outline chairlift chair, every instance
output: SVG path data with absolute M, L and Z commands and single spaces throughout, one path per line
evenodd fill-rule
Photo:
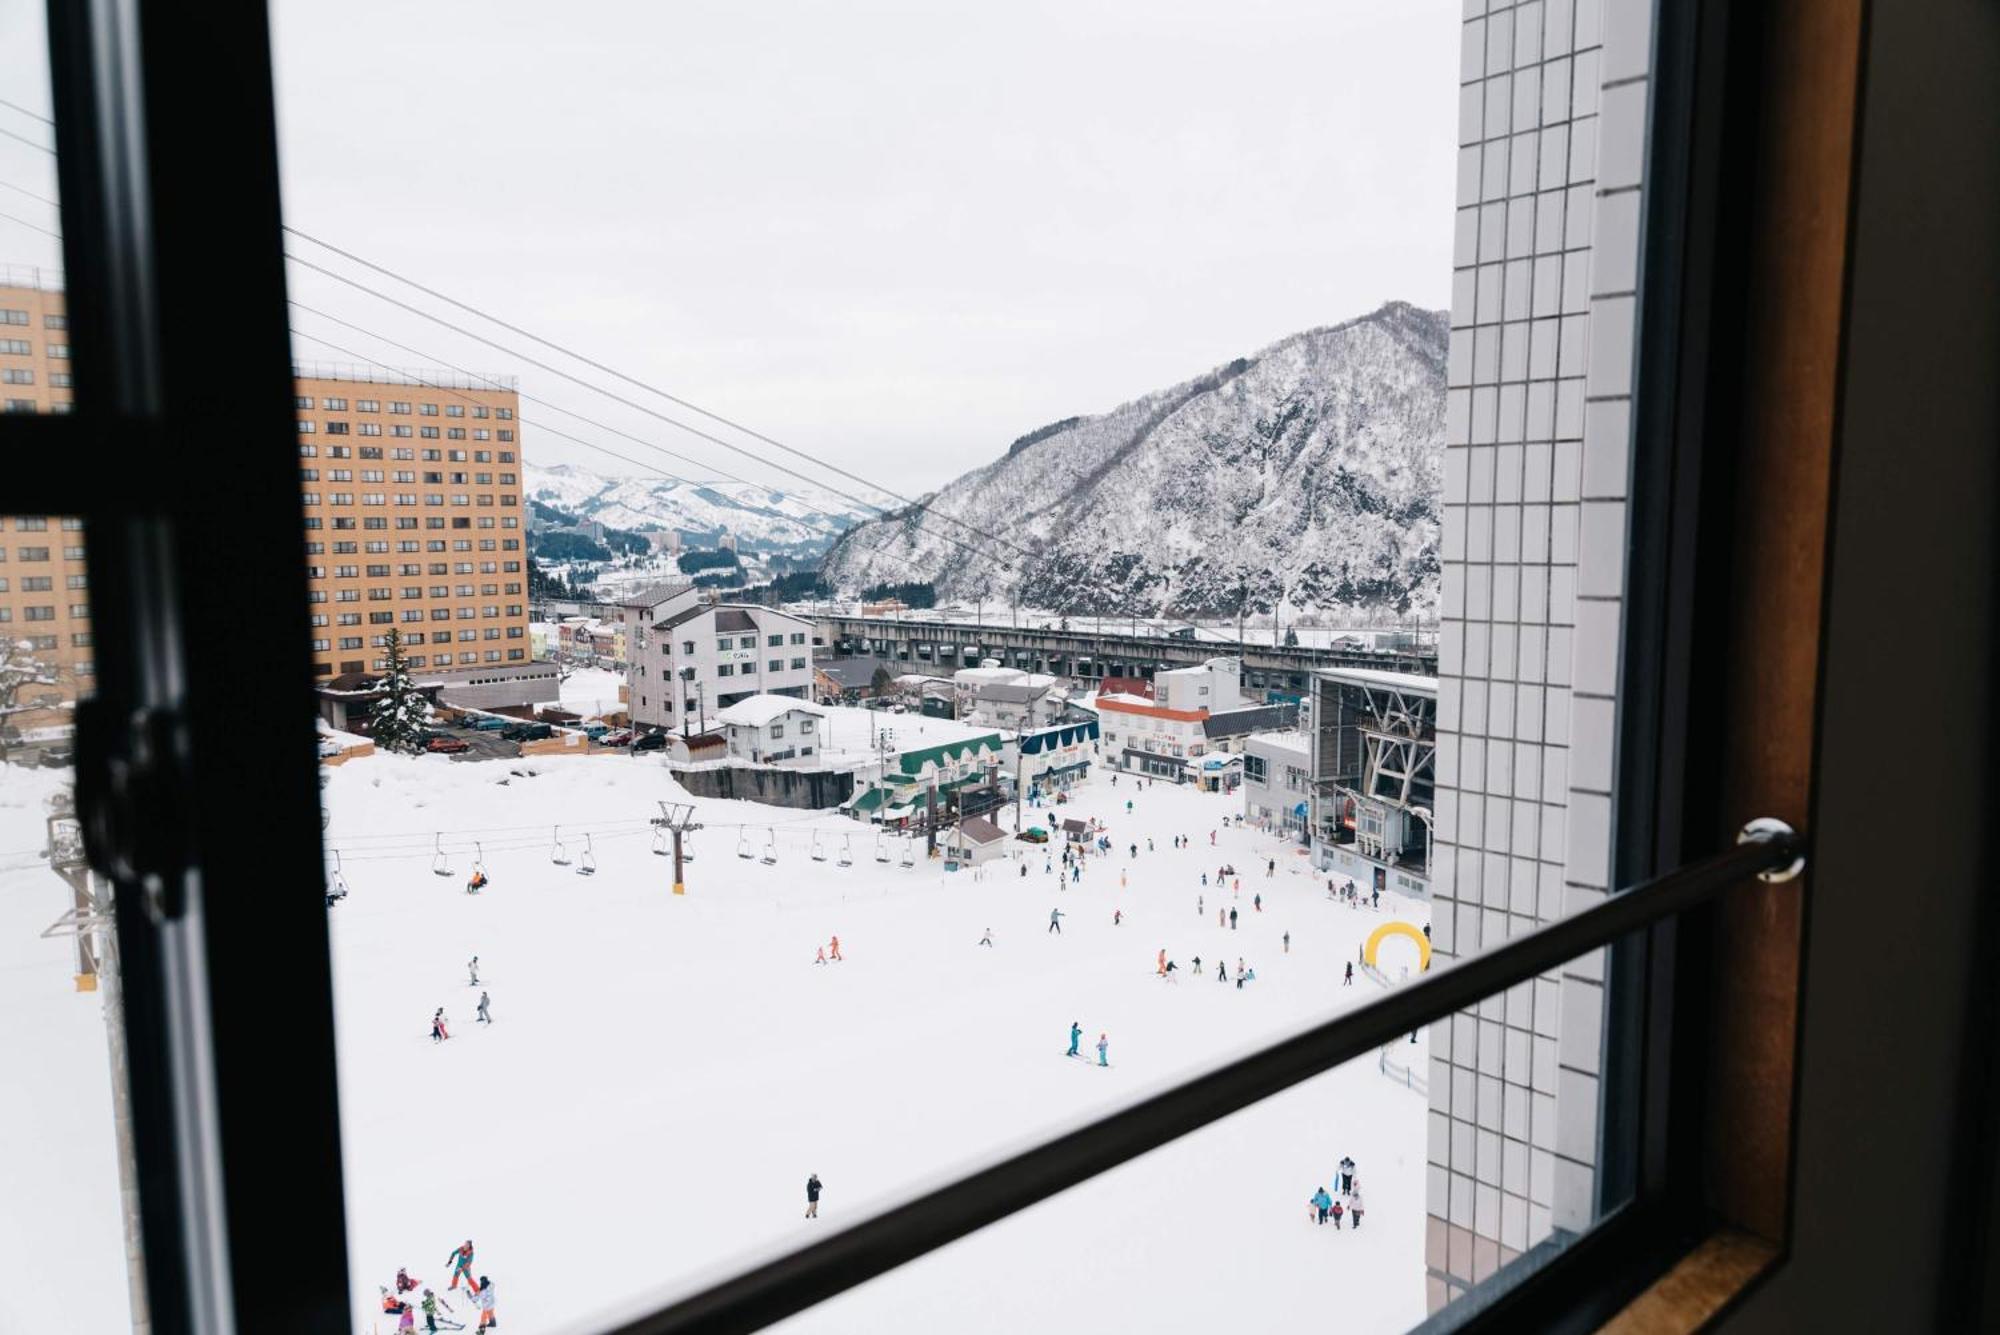
M 811 861 L 819 862 L 827 861 L 827 854 L 820 834 L 816 830 L 812 837 L 810 852 Z
M 762 855 L 759 860 L 766 865 L 772 865 L 778 862 L 774 829 L 767 828 L 767 837 Z
M 485 885 L 488 879 L 483 863 L 483 847 L 479 841 L 475 841 L 475 858 L 472 864 L 466 888 L 469 893 L 475 893 Z
M 902 842 L 900 865 L 904 868 L 910 868 L 914 866 L 913 839 L 906 837 Z
M 560 840 L 560 826 L 554 826 L 552 833 L 551 861 L 554 865 L 561 866 L 571 865 L 564 843 Z
M 739 843 L 736 851 L 738 857 L 747 860 L 753 858 L 754 853 L 747 835 L 747 827 L 739 827 Z
M 654 828 L 651 851 L 654 855 L 666 856 L 670 850 L 666 827 L 656 822 Z
M 455 874 L 448 857 L 441 844 L 441 831 L 436 836 L 434 857 L 432 869 L 435 874 L 441 877 L 450 877 Z
M 844 836 L 841 851 L 837 860 L 837 865 L 844 868 L 852 865 L 851 836 Z
M 577 875 L 593 875 L 597 868 L 590 834 L 586 833 L 586 845 L 576 868 Z
M 884 832 L 878 831 L 874 857 L 878 863 L 889 863 L 890 857 L 886 843 L 886 836 Z
M 346 898 L 350 891 L 344 878 L 340 853 L 336 848 L 333 852 L 335 863 L 327 888 L 327 895 L 330 900 Z

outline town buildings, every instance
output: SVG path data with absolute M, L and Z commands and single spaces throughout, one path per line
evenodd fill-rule
M 978 666 L 959 669 L 952 675 L 955 715 L 960 720 L 981 722 L 1007 729 L 1031 728 L 1051 723 L 1064 715 L 1068 692 L 1058 685 L 1056 677 L 1001 665 L 997 659 L 988 658 Z
M 820 725 L 823 715 L 819 709 L 793 696 L 758 694 L 739 701 L 717 712 L 716 719 L 726 739 L 729 758 L 756 764 L 788 764 L 804 768 L 820 766 Z
M 625 632 L 629 705 L 635 727 L 706 731 L 706 722 L 721 709 L 758 694 L 810 698 L 814 683 L 811 643 L 812 625 L 808 620 L 765 606 L 707 602 L 691 582 L 677 579 L 623 599 L 619 605 Z
M 1283 832 L 1304 840 L 1310 825 L 1312 774 L 1311 739 L 1307 734 L 1297 731 L 1254 732 L 1246 740 L 1241 754 L 1244 813 L 1249 821 L 1269 830 Z

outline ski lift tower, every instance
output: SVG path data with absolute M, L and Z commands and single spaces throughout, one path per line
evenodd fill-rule
M 69 791 L 59 791 L 46 802 L 46 857 L 50 868 L 70 886 L 73 905 L 40 934 L 44 939 L 70 934 L 75 942 L 75 989 L 99 992 L 106 1028 L 129 1298 L 134 1335 L 147 1335 L 152 1330 L 144 1280 L 144 1255 L 141 1243 L 134 1135 L 128 1075 L 127 1040 L 117 962 L 112 886 L 95 880 L 86 856 L 82 828 Z
M 703 826 L 693 821 L 694 807 L 692 803 L 671 803 L 660 800 L 662 815 L 653 822 L 671 834 L 673 846 L 673 877 L 672 894 L 685 895 L 683 864 L 683 836 Z

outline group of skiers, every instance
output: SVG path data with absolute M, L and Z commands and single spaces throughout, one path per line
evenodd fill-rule
M 398 1317 L 397 1331 L 415 1331 L 417 1316 L 422 1315 L 426 1334 L 442 1330 L 462 1330 L 466 1326 L 445 1313 L 456 1313 L 450 1302 L 409 1275 L 406 1267 L 398 1270 L 393 1294 L 387 1286 L 380 1287 L 383 1314 Z M 466 1286 L 471 1309 L 479 1314 L 477 1331 L 487 1331 L 498 1327 L 493 1281 L 485 1275 L 473 1276 L 474 1243 L 469 1239 L 448 1254 L 447 1263 L 452 1275 L 446 1291 L 456 1291 L 462 1278 Z M 414 1300 L 404 1297 L 420 1290 L 422 1295 Z
M 1079 1046 L 1084 1032 L 1079 1022 L 1073 1020 L 1069 1035 L 1069 1044 L 1065 1056 L 1075 1058 L 1080 1058 Z M 1099 1067 L 1108 1067 L 1108 1036 L 1101 1032 L 1096 1047 Z
M 435 1011 L 431 1024 L 430 1036 L 434 1044 L 440 1043 L 450 1038 L 448 1019 L 442 1006 Z M 476 1022 L 486 1024 L 493 1023 L 490 1013 L 490 996 L 482 987 L 476 1009 Z M 474 955 L 468 962 L 468 986 L 481 986 L 478 970 L 479 962 L 478 956 Z
M 1309 1200 L 1317 1225 L 1325 1225 L 1330 1219 L 1336 1229 L 1340 1227 L 1343 1217 L 1351 1219 L 1353 1228 L 1357 1230 L 1361 1224 L 1365 1208 L 1358 1184 L 1354 1161 L 1345 1155 L 1341 1160 L 1334 1178 L 1334 1193 L 1330 1194 L 1325 1186 L 1320 1186 Z
M 827 964 L 830 960 L 834 962 L 842 962 L 844 958 L 841 953 L 839 937 L 834 933 L 827 945 L 818 947 L 814 964 L 819 965 Z

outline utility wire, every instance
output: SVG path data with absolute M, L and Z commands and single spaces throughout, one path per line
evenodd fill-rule
M 62 237 L 60 233 L 26 220 L 10 213 L 0 211 L 0 219 L 5 219 L 24 227 L 60 241 Z
M 575 360 L 627 384 L 657 396 L 761 442 L 917 509 L 944 518 L 990 541 L 1006 546 L 1023 556 L 1031 555 L 1030 550 L 958 517 L 943 512 L 783 442 L 651 384 L 624 373 L 561 344 L 545 338 L 297 228 L 283 224 L 284 231 L 360 265 Z
M 472 339 L 684 431 L 868 508 L 887 518 L 895 517 L 890 508 L 819 481 L 790 467 L 606 389 L 499 342 L 490 339 L 341 274 L 301 258 L 288 251 L 285 258 L 307 269 L 314 271 L 461 335 Z M 930 529 L 925 531 L 972 554 L 995 562 L 1005 569 L 1013 569 L 1010 562 L 945 533 Z M 659 452 L 673 454 L 664 448 L 622 432 L 616 432 Z
M 50 117 L 32 109 L 6 99 L 0 99 L 0 105 L 47 125 L 54 126 L 54 120 Z
M 53 156 L 57 153 L 54 148 L 7 129 L 0 127 L 0 135 L 10 138 Z
M 60 208 L 58 202 L 7 181 L 0 180 L 0 188 L 6 188 L 14 191 L 28 198 L 53 208 Z
M 533 420 L 517 416 L 516 421 L 523 426 L 534 425 L 539 431 L 556 436 L 670 480 L 692 486 L 701 486 L 699 482 L 677 476 L 658 467 L 550 426 L 539 419 Z M 491 379 L 461 368 L 362 327 L 295 301 L 289 301 L 292 306 L 337 323 L 424 360 L 437 362 L 472 379 L 484 379 L 493 384 Z M 301 330 L 294 326 L 288 326 L 293 336 L 303 338 L 366 364 L 393 371 L 397 368 L 321 337 Z M 870 554 L 884 556 L 904 564 L 920 573 L 928 573 L 928 569 L 911 559 L 889 551 L 882 547 L 865 548 Z M 475 402 L 467 395 L 449 386 L 424 384 L 429 387 L 451 394 L 468 402 Z M 566 410 L 517 391 L 517 396 L 530 402 L 540 403 L 571 416 L 579 416 Z M 676 458 L 688 458 L 637 437 L 628 437 Z M 587 418 L 578 417 L 582 421 L 620 435 L 629 435 Z M 753 487 L 759 485 L 723 472 L 722 478 Z M 411 376 L 422 384 L 424 377 Z M 689 462 L 700 462 L 689 458 Z

